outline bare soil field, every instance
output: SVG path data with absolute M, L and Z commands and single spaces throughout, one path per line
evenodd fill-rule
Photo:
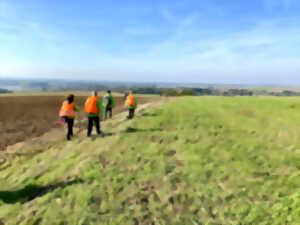
M 40 136 L 54 128 L 60 127 L 58 113 L 62 103 L 66 99 L 62 96 L 2 96 L 0 99 L 0 151 L 5 150 L 7 146 L 32 138 Z M 85 101 L 87 97 L 79 96 L 74 99 L 80 108 L 80 112 L 78 113 L 77 118 L 82 119 L 86 116 L 83 111 Z M 124 104 L 123 97 L 115 97 L 116 102 L 116 106 L 113 112 L 114 114 L 119 113 L 124 110 Z M 141 104 L 153 101 L 154 97 L 138 97 L 137 102 Z

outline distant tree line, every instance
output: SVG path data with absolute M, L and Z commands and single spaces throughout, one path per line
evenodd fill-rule
M 46 82 L 32 82 L 24 84 L 24 87 L 28 89 L 32 89 L 34 90 L 39 89 L 37 90 L 47 91 L 49 88 L 49 84 Z
M 213 88 L 136 88 L 132 90 L 138 94 L 156 94 L 164 96 L 257 96 L 261 95 L 272 96 L 300 96 L 300 92 L 296 92 L 288 90 L 284 90 L 280 92 L 274 92 L 262 91 L 258 90 L 258 91 L 254 90 L 233 88 L 229 89 Z
M 254 92 L 244 89 L 230 89 L 225 91 L 219 90 L 221 89 L 207 88 L 169 88 L 165 89 L 143 88 L 137 88 L 139 89 L 134 89 L 134 92 L 140 94 L 158 94 L 164 96 L 252 96 Z
M 223 92 L 223 95 L 226 96 L 252 96 L 254 94 L 253 91 L 250 91 L 246 89 L 230 89 L 228 90 Z
M 139 94 L 150 94 L 159 95 L 161 94 L 161 90 L 156 88 L 150 87 L 146 87 L 144 88 L 134 88 L 132 89 L 134 93 Z
M 145 94 L 167 96 L 300 96 L 300 92 L 293 91 L 289 90 L 283 90 L 279 92 L 271 91 L 267 89 L 256 88 L 258 89 L 235 88 L 227 88 L 219 86 L 215 87 L 179 87 L 174 84 L 174 86 L 168 86 L 163 84 L 159 85 L 155 84 L 127 83 L 116 82 L 82 81 L 71 81 L 51 80 L 47 81 L 43 80 L 6 80 L 0 79 L 1 84 L 7 86 L 1 86 L 5 88 L 0 88 L 0 93 L 7 93 L 11 91 L 4 89 L 8 86 L 14 86 L 19 85 L 22 90 L 30 90 L 53 91 L 61 91 L 84 90 L 96 90 L 100 91 L 111 90 L 114 92 L 119 92 L 124 93 L 129 91 L 127 90 L 133 90 L 134 93 L 139 94 Z
M 10 90 L 0 88 L 0 93 L 11 93 L 11 91 L 8 91 Z
M 300 96 L 300 92 L 296 92 L 287 90 L 285 90 L 281 92 L 271 92 L 270 95 L 277 96 Z

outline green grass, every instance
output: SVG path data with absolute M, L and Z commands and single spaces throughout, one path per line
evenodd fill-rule
M 172 224 L 185 225 L 231 225 L 300 225 L 300 102 L 298 98 L 252 97 L 192 97 L 173 100 L 160 106 L 142 111 L 135 120 L 120 122 L 116 119 L 105 124 L 103 130 L 112 133 L 106 137 L 87 139 L 81 136 L 70 142 L 51 143 L 44 149 L 40 147 L 21 155 L 17 154 L 0 166 L 0 219 L 3 224 L 30 224 L 35 225 L 62 224 L 90 224 L 131 225 L 144 224 L 167 225 Z

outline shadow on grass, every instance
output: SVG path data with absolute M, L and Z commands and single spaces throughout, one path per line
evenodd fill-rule
M 157 113 L 145 113 L 141 116 L 146 117 L 156 117 L 160 115 Z
M 83 179 L 75 179 L 77 180 L 66 182 L 59 182 L 51 185 L 43 186 L 36 185 L 30 184 L 24 187 L 23 189 L 11 191 L 0 191 L 0 200 L 1 200 L 5 203 L 9 204 L 13 204 L 18 202 L 23 203 L 30 201 L 36 198 L 44 195 L 48 193 L 53 191 L 58 188 L 64 188 L 71 185 L 83 183 Z
M 163 131 L 163 129 L 159 128 L 155 128 L 145 129 L 135 128 L 129 127 L 123 132 L 127 133 L 131 133 L 146 132 L 152 132 L 159 131 Z
M 98 135 L 92 135 L 88 138 L 91 138 L 93 141 L 97 139 L 97 138 L 101 138 L 110 137 L 116 135 L 116 133 L 108 132 L 104 132 L 106 133 L 102 133 Z

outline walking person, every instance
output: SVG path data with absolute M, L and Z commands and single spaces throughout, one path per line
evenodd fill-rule
M 92 132 L 93 126 L 94 122 L 95 123 L 97 134 L 99 135 L 101 134 L 100 125 L 100 118 L 102 114 L 103 111 L 102 108 L 101 100 L 99 99 L 97 91 L 93 91 L 92 94 L 92 96 L 88 98 L 85 104 L 85 112 L 88 113 L 88 127 L 87 136 L 90 137 Z
M 127 91 L 124 93 L 124 97 L 122 98 L 124 98 L 124 102 L 125 102 L 129 93 Z
M 129 113 L 127 117 L 129 119 L 133 119 L 136 107 L 137 107 L 137 102 L 134 96 L 132 91 L 130 91 L 128 96 L 127 96 L 125 104 L 129 111 Z
M 68 123 L 67 124 L 68 128 L 67 135 L 67 140 L 71 140 L 72 135 L 73 137 L 73 131 L 74 121 L 76 114 L 74 113 L 79 111 L 79 107 L 75 104 L 74 99 L 75 101 L 75 96 L 72 94 L 71 93 L 63 103 L 59 113 L 60 118 L 61 116 L 62 124 Z
M 108 113 L 109 114 L 109 118 L 112 118 L 112 109 L 113 109 L 115 105 L 115 101 L 113 96 L 112 95 L 110 90 L 109 89 L 103 98 L 103 106 L 105 110 L 105 116 L 104 114 L 105 121 L 108 117 Z

